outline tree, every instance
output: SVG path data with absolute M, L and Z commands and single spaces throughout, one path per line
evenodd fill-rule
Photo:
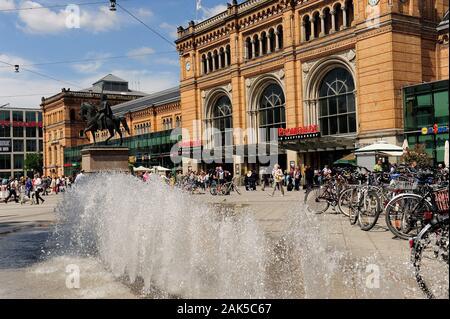
M 24 162 L 24 169 L 27 171 L 39 172 L 41 175 L 43 171 L 43 157 L 41 153 L 28 153 Z
M 412 150 L 408 149 L 406 153 L 402 157 L 403 162 L 407 165 L 411 165 L 414 161 L 417 163 L 417 167 L 420 168 L 425 168 L 430 166 L 431 162 L 431 158 L 425 149 L 425 145 L 421 144 L 415 144 L 414 148 Z

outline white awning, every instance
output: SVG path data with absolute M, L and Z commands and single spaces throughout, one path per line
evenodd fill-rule
M 381 142 L 377 142 L 377 143 L 361 148 L 355 151 L 355 154 L 367 153 L 380 152 L 386 152 L 390 153 L 392 152 L 396 153 L 401 152 L 403 155 L 403 148 L 399 146 L 391 144 Z

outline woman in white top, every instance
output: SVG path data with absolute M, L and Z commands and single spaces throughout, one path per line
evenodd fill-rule
M 36 200 L 36 204 L 39 205 L 39 200 L 41 200 L 43 204 L 45 200 L 40 196 L 40 193 L 43 192 L 42 181 L 38 174 L 37 176 L 36 174 L 33 185 L 35 193 Z M 54 181 L 53 179 L 52 182 Z
M 283 197 L 284 195 L 283 182 L 284 176 L 283 172 L 281 169 L 279 164 L 275 164 L 273 169 L 272 174 L 274 181 L 274 186 L 272 194 L 269 195 L 273 197 L 278 186 L 280 190 Z

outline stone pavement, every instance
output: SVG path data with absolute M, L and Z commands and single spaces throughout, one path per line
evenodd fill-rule
M 21 205 L 21 204 L 11 201 L 6 204 L 2 201 L 0 201 L 0 235 L 18 231 L 29 228 L 40 227 L 46 227 L 55 221 L 55 216 L 54 211 L 59 199 L 63 196 L 59 195 L 49 195 L 43 197 L 45 201 L 43 204 L 37 205 L 32 205 L 28 202 Z

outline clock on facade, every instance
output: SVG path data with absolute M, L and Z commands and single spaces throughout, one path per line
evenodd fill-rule
M 186 70 L 189 71 L 190 71 L 191 67 L 191 63 L 189 61 L 187 62 L 186 63 Z
M 380 0 L 368 0 L 369 5 L 374 6 L 378 5 L 379 1 Z

